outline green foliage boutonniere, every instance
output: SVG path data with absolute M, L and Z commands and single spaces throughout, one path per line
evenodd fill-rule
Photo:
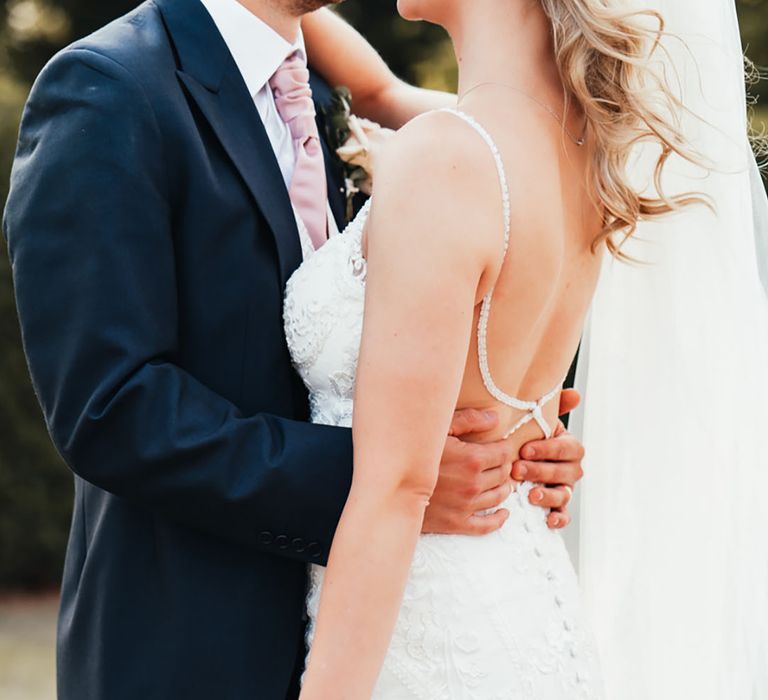
M 348 220 L 352 218 L 352 203 L 354 195 L 361 192 L 369 196 L 372 192 L 375 158 L 394 132 L 372 121 L 355 116 L 352 112 L 352 95 L 347 87 L 338 87 L 333 92 L 330 105 L 324 109 L 327 135 L 331 147 L 343 164 L 344 169 Z

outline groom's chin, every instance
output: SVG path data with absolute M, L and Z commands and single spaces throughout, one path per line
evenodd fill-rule
M 299 16 L 313 12 L 323 7 L 342 3 L 345 0 L 287 0 L 287 4 L 292 14 Z

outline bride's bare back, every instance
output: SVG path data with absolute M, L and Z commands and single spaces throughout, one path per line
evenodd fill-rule
M 510 245 L 496 281 L 487 335 L 488 362 L 493 379 L 504 392 L 524 400 L 537 401 L 563 379 L 575 355 L 600 268 L 601 255 L 592 252 L 592 243 L 601 229 L 602 217 L 589 193 L 587 169 L 590 145 L 577 146 L 551 115 L 522 96 L 504 95 L 504 87 L 486 89 L 493 102 L 481 96 L 468 108 L 493 137 L 507 173 L 510 201 Z M 479 371 L 477 333 L 472 339 L 458 407 L 494 408 L 503 417 L 495 433 L 477 437 L 484 441 L 502 436 L 523 414 L 490 396 Z M 487 187 L 478 203 L 478 224 L 491 230 L 504 231 L 500 188 Z M 541 429 L 534 420 L 521 428 L 514 438 L 519 445 L 541 435 Z M 549 425 L 554 425 L 557 417 L 557 400 L 549 402 L 542 410 Z M 487 147 L 469 128 L 461 138 L 475 140 L 478 151 Z M 491 154 L 486 155 L 488 179 L 496 177 Z M 479 322 L 479 305 L 474 314 Z
M 500 101 L 503 86 L 490 93 L 491 101 L 482 97 L 452 115 L 449 110 L 424 116 L 410 128 L 431 132 L 431 137 L 468 157 L 475 167 L 463 169 L 466 182 L 459 184 L 473 194 L 471 208 L 466 198 L 444 197 L 445 217 L 455 222 L 464 222 L 466 255 L 480 255 L 490 249 L 492 260 L 478 287 L 471 340 L 457 408 L 495 409 L 502 419 L 494 432 L 472 436 L 475 441 L 490 441 L 505 436 L 528 412 L 492 395 L 490 388 L 524 401 L 536 402 L 551 393 L 563 379 L 576 353 L 584 322 L 599 274 L 601 255 L 592 252 L 592 243 L 601 229 L 601 217 L 587 184 L 588 145 L 578 146 L 544 110 L 514 95 Z M 485 334 L 488 375 L 483 379 L 478 344 L 483 296 L 493 293 Z M 544 433 L 540 422 L 532 419 L 516 430 L 512 439 L 520 446 Z M 541 407 L 545 424 L 556 426 L 558 401 L 556 396 Z M 504 255 L 505 214 L 504 209 L 505 188 L 509 197 L 509 247 Z

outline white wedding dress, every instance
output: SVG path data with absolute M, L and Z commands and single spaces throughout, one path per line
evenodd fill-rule
M 545 510 L 528 503 L 531 484 L 523 482 L 505 505 L 512 514 L 501 530 L 481 538 L 447 535 L 423 535 L 418 543 L 394 635 L 373 697 L 377 700 L 569 700 L 602 698 L 602 682 L 590 634 L 584 623 L 576 576 L 559 533 L 547 529 Z M 366 265 L 361 249 L 362 235 L 368 212 L 367 204 L 343 235 L 336 236 L 306 259 L 287 284 L 284 316 L 287 342 L 295 364 L 309 390 L 313 422 L 347 427 L 352 425 L 354 387 L 363 320 Z M 494 385 L 483 348 L 491 294 L 485 300 L 480 329 L 481 367 L 489 391 L 501 401 L 527 411 L 520 423 L 535 420 L 549 432 L 539 409 L 557 393 L 553 392 L 538 402 L 521 402 L 505 394 Z M 324 568 L 312 565 L 307 607 L 310 621 L 308 639 L 311 644 L 324 574 Z M 508 221 L 508 190 L 501 159 L 489 135 L 469 116 L 450 110 L 478 132 L 494 152 L 505 198 L 505 213 Z

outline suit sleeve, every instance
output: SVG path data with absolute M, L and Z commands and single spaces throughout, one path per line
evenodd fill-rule
M 69 49 L 55 58 L 38 79 L 25 110 L 3 227 L 9 246 L 22 333 L 32 377 L 53 440 L 72 471 L 105 490 L 182 523 L 249 546 L 306 561 L 324 561 L 351 483 L 351 431 L 286 420 L 270 415 L 243 416 L 234 405 L 173 363 L 177 353 L 177 305 L 172 222 L 163 145 L 153 110 L 140 85 L 126 69 L 106 56 L 84 49 Z

